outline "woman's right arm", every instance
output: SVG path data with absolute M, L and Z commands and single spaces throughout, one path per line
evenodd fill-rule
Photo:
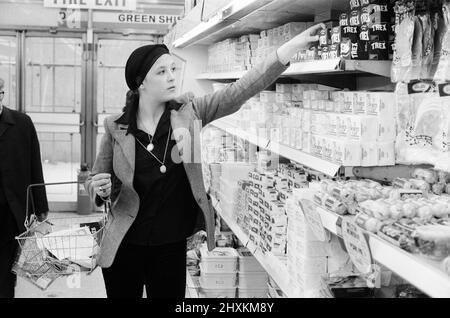
M 101 140 L 101 144 L 91 173 L 85 183 L 85 187 L 90 196 L 91 200 L 98 206 L 103 205 L 104 201 L 111 195 L 111 175 L 113 172 L 113 140 L 107 124 L 107 119 L 104 120 L 105 132 Z

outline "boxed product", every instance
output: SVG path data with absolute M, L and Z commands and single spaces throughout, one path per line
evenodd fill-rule
M 261 91 L 260 94 L 260 101 L 263 102 L 268 103 L 272 103 L 276 102 L 276 92 L 272 91 Z
M 268 296 L 268 290 L 267 286 L 264 288 L 259 289 L 255 288 L 238 288 L 238 298 L 267 298 Z
M 378 128 L 377 129 L 377 141 L 382 142 L 394 141 L 396 137 L 396 125 L 395 118 L 392 117 L 381 120 L 380 121 L 379 117 L 374 119 L 377 121 Z
M 199 280 L 202 288 L 212 289 L 217 288 L 232 288 L 236 286 L 237 275 L 236 272 L 232 273 L 212 273 L 204 272 L 202 264 L 200 264 L 200 269 L 201 275 Z
M 376 163 L 380 166 L 391 166 L 395 165 L 395 147 L 394 142 L 386 142 L 382 143 L 377 143 L 378 159 L 378 163 Z
M 202 272 L 209 273 L 228 273 L 237 271 L 237 264 L 239 256 L 237 252 L 234 248 L 226 247 L 222 248 L 218 247 L 211 251 L 209 251 L 205 246 L 200 249 L 201 257 Z
M 333 140 L 333 161 L 344 166 L 360 166 L 362 158 L 362 152 L 361 143 L 357 141 L 352 141 L 337 139 Z
M 276 83 L 276 93 L 292 93 L 292 84 L 286 84 Z
M 268 274 L 265 272 L 244 272 L 240 271 L 238 275 L 238 287 L 241 288 L 246 288 L 263 289 L 267 286 L 268 278 Z
M 200 288 L 199 291 L 199 297 L 202 298 L 235 298 L 236 296 L 236 288 L 234 287 L 232 288 Z
M 394 93 L 388 92 L 369 92 L 368 95 L 369 100 L 366 106 L 366 114 L 370 115 L 374 115 L 378 116 L 383 119 L 391 118 L 395 118 L 395 102 L 396 98 Z
M 377 136 L 378 122 L 375 117 L 367 116 L 349 115 L 349 121 L 350 119 L 347 135 L 349 139 L 356 140 L 363 142 L 372 141 L 376 141 Z
M 375 142 L 364 142 L 366 143 L 361 143 L 361 166 L 365 167 L 366 166 L 377 166 L 378 164 L 378 144 Z

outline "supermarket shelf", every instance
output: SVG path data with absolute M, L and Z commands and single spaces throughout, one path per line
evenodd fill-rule
M 286 277 L 287 270 L 286 266 L 282 264 L 280 260 L 275 256 L 269 253 L 263 254 L 261 250 L 252 243 L 247 236 L 238 225 L 235 220 L 222 210 L 220 206 L 220 202 L 216 198 L 212 197 L 211 198 L 213 206 L 217 212 L 243 244 L 245 245 L 258 261 L 261 265 L 277 284 L 283 292 L 285 294 L 289 297 L 291 294 L 290 289 L 291 284 L 289 277 Z
M 336 175 L 341 166 L 337 164 L 327 161 L 321 159 L 301 151 L 297 150 L 285 145 L 252 135 L 240 129 L 223 119 L 219 119 L 211 123 L 212 125 L 229 133 L 249 141 L 250 143 L 254 144 L 278 154 L 288 159 L 295 161 L 308 167 L 332 177 Z
M 299 76 L 309 74 L 325 75 L 328 74 L 338 74 L 342 73 L 349 74 L 356 73 L 371 74 L 386 77 L 390 77 L 391 65 L 391 61 L 357 60 L 344 60 L 339 58 L 337 59 L 308 61 L 303 62 L 293 63 L 280 77 L 288 77 Z M 203 73 L 196 77 L 197 79 L 218 80 L 232 80 L 241 78 L 245 73 L 245 71 L 236 71 L 238 72 L 215 73 Z
M 419 256 L 408 253 L 372 234 L 369 234 L 369 243 L 373 259 L 382 264 L 427 294 L 432 297 L 446 298 L 450 297 L 450 276 L 441 269 L 439 262 L 429 260 Z M 323 226 L 335 234 L 340 233 L 336 223 L 340 217 L 336 214 L 319 207 L 317 207 L 321 217 Z
M 186 274 L 186 296 L 188 296 L 188 298 L 199 298 L 198 292 L 195 284 L 192 277 L 187 269 Z
M 220 41 L 226 38 L 235 37 L 245 34 L 258 33 L 262 30 L 273 28 L 288 22 L 297 21 L 313 21 L 315 16 L 335 10 L 345 10 L 348 1 L 344 0 L 303 0 L 299 1 L 285 0 L 234 0 L 223 8 L 215 15 L 206 22 L 202 22 L 181 37 L 173 42 L 174 48 L 181 48 L 196 44 L 207 45 Z

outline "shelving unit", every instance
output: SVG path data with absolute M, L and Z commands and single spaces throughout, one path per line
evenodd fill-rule
M 321 159 L 299 150 L 294 149 L 290 147 L 267 139 L 254 136 L 238 128 L 225 119 L 218 119 L 210 124 L 214 126 L 249 141 L 251 143 L 257 145 L 262 148 L 269 150 L 282 156 L 288 159 L 293 160 L 315 170 L 332 177 L 335 176 L 341 167 L 340 165 L 327 161 Z
M 284 0 L 234 0 L 206 22 L 202 22 L 178 39 L 174 41 L 173 46 L 176 48 L 182 48 L 193 45 L 209 45 L 222 40 L 226 38 L 239 36 L 243 34 L 257 33 L 261 30 L 275 27 L 283 23 L 294 21 L 313 21 L 315 15 L 328 14 L 332 10 L 343 10 L 348 2 L 344 0 L 304 0 L 300 1 Z
M 373 259 L 382 264 L 427 294 L 433 297 L 447 298 L 450 297 L 450 276 L 441 269 L 439 262 L 429 260 L 419 256 L 408 253 L 376 236 L 376 235 L 369 233 L 369 244 Z M 332 233 L 336 235 L 340 235 L 340 229 L 337 225 L 338 221 L 342 217 L 321 207 L 317 206 L 317 209 L 320 215 L 324 227 Z M 351 216 L 346 218 L 352 218 Z
M 208 21 L 202 22 L 172 43 L 175 49 L 194 46 L 206 52 L 207 46 L 229 38 L 238 37 L 245 34 L 253 34 L 294 21 L 321 21 L 329 19 L 335 12 L 346 10 L 349 0 L 233 0 Z M 362 61 L 333 59 L 293 63 L 281 76 L 283 82 L 290 82 L 295 79 L 343 88 L 368 90 L 376 88 L 392 90 L 393 86 L 390 82 L 391 61 Z M 373 259 L 391 270 L 432 297 L 450 297 L 450 276 L 440 268 L 441 264 L 406 252 L 375 235 L 369 233 L 369 244 Z M 398 177 L 408 177 L 412 168 L 404 166 L 388 167 L 346 167 L 321 159 L 297 149 L 249 133 L 237 127 L 231 120 L 224 118 L 210 123 L 214 126 L 251 143 L 331 177 L 341 174 L 371 178 L 376 174 L 383 176 L 383 180 L 387 181 L 394 175 Z M 258 247 L 254 245 L 232 217 L 221 209 L 220 202 L 212 198 L 214 208 L 234 233 L 251 252 L 287 296 L 293 297 L 291 280 L 288 276 L 286 266 L 274 255 L 262 253 Z M 188 79 L 201 85 L 206 90 L 195 94 L 210 93 L 212 88 L 208 81 L 222 81 L 227 82 L 240 79 L 246 71 L 190 74 Z M 317 206 L 324 228 L 336 235 L 341 236 L 340 224 L 344 217 Z M 197 63 L 205 55 L 192 57 Z M 198 65 L 199 72 L 204 64 L 203 59 Z
M 280 76 L 283 77 L 292 77 L 310 74 L 318 75 L 349 74 L 376 75 L 386 77 L 390 77 L 391 61 L 366 61 L 346 60 L 340 59 L 309 61 L 294 63 Z M 216 73 L 204 73 L 197 76 L 196 79 L 209 80 L 235 80 L 240 78 L 245 74 L 245 70 L 238 72 Z
M 263 255 L 262 251 L 251 242 L 248 237 L 242 230 L 233 218 L 222 210 L 219 202 L 215 197 L 211 197 L 213 206 L 216 211 L 242 243 L 245 247 L 246 246 L 266 271 L 278 285 L 283 292 L 285 294 L 289 297 L 291 294 L 290 288 L 291 284 L 289 277 L 286 277 L 287 268 L 277 257 L 269 253 Z

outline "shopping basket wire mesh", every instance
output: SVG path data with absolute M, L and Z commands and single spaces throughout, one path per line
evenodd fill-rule
M 26 231 L 17 237 L 19 248 L 13 270 L 18 276 L 23 277 L 37 286 L 44 290 L 59 277 L 81 272 L 91 273 L 97 266 L 96 259 L 101 247 L 104 234 L 104 229 L 111 206 L 111 202 L 107 200 L 104 205 L 102 213 L 84 216 L 47 218 L 41 222 L 37 220 L 31 188 L 54 185 L 79 184 L 81 182 L 68 182 L 37 184 L 30 185 L 27 189 L 27 200 L 25 222 Z M 33 209 L 32 214 L 28 213 L 30 205 Z

